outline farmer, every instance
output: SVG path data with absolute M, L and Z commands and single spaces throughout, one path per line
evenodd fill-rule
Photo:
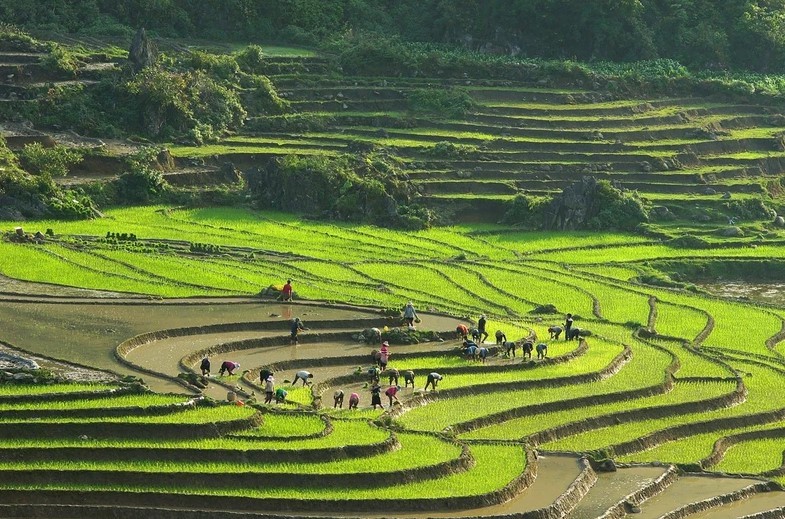
M 281 293 L 281 297 L 283 301 L 288 302 L 292 302 L 292 293 L 293 295 L 292 281 L 291 279 L 287 279 L 286 283 L 283 287 Z
M 547 356 L 547 344 L 543 343 L 538 343 L 536 347 L 538 358 L 539 359 L 545 359 Z
M 470 332 L 471 337 L 473 341 L 478 342 L 480 341 L 481 333 L 478 328 L 472 328 Z
M 555 325 L 549 327 L 548 330 L 551 339 L 553 339 L 558 340 L 563 330 L 560 326 Z
M 370 340 L 377 342 L 381 341 L 382 335 L 382 333 L 380 329 L 375 327 L 368 330 L 367 331 L 367 340 L 372 341 Z
M 483 364 L 485 363 L 489 352 L 487 347 L 483 346 L 480 346 L 477 351 L 477 353 L 480 359 Z
M 287 395 L 287 391 L 284 389 L 279 387 L 275 392 L 275 396 L 276 404 L 284 403 Z
M 291 324 L 291 330 L 290 328 L 291 334 L 290 343 L 295 345 L 299 345 L 298 338 L 298 334 L 300 330 L 308 330 L 303 324 L 299 317 L 296 317 Z
M 274 377 L 269 374 L 265 381 L 265 404 L 271 403 L 273 398 L 274 392 Z
M 415 375 L 413 371 L 409 370 L 403 372 L 403 376 L 405 383 L 405 388 L 408 388 L 409 384 L 411 383 L 413 390 L 415 386 Z
M 219 376 L 223 376 L 226 371 L 230 376 L 234 375 L 234 370 L 240 367 L 240 364 L 232 361 L 224 361 L 221 365 L 219 372 Z
M 266 382 L 267 378 L 274 374 L 273 372 L 267 369 L 261 369 L 259 375 L 260 383 L 263 384 Z
M 371 383 L 380 379 L 381 370 L 377 367 L 375 366 L 371 366 L 368 370 L 368 375 L 370 379 Z
M 388 362 L 390 353 L 389 350 L 389 345 L 388 341 L 384 341 L 381 346 L 380 350 L 379 361 L 379 365 L 382 371 L 386 369 Z
M 503 343 L 503 345 L 505 349 L 505 357 L 511 358 L 515 358 L 516 350 L 517 346 L 516 342 L 512 341 L 507 341 Z
M 356 392 L 352 392 L 349 398 L 349 410 L 354 409 L 356 410 L 359 404 L 359 396 Z
M 523 359 L 529 358 L 530 360 L 532 357 L 533 345 L 532 341 L 528 340 L 526 340 L 523 345 L 522 347 L 523 353 Z
M 496 343 L 497 345 L 501 345 L 508 341 L 505 333 L 501 330 L 497 330 L 495 333 Z
M 565 340 L 569 340 L 571 328 L 572 328 L 574 321 L 571 313 L 567 313 L 564 328 L 565 336 Z
M 484 343 L 488 336 L 489 335 L 486 330 L 487 320 L 484 314 L 480 316 L 477 324 L 477 328 L 479 332 L 482 336 L 479 343 Z
M 313 378 L 313 374 L 307 371 L 301 370 L 296 373 L 293 380 L 292 385 L 295 386 L 298 379 L 303 381 L 303 387 L 310 384 L 309 379 Z
M 381 391 L 381 387 L 376 380 L 372 385 L 370 390 L 371 394 L 371 403 L 375 411 L 378 404 L 381 409 L 383 408 L 380 396 Z
M 464 340 L 464 353 L 468 359 L 476 361 L 477 359 L 477 353 L 478 347 L 476 343 L 467 339 L 468 340 Z
M 396 396 L 398 391 L 399 391 L 399 387 L 391 385 L 385 392 L 385 394 L 389 400 L 389 407 L 393 407 L 393 401 L 394 401 L 400 404 L 400 402 Z
M 424 391 L 428 390 L 429 385 L 432 385 L 434 391 L 436 389 L 438 381 L 443 380 L 443 376 L 436 372 L 431 372 L 427 377 L 426 385 L 425 386 Z
M 388 375 L 389 381 L 389 385 L 393 385 L 393 381 L 397 387 L 398 383 L 400 374 L 398 370 L 395 368 L 389 368 L 386 372 L 387 377 Z
M 464 324 L 459 324 L 456 328 L 456 332 L 459 338 L 464 339 L 464 340 L 468 337 L 469 333 L 469 331 L 468 327 Z
M 414 323 L 418 318 L 417 314 L 415 310 L 412 302 L 411 301 L 406 304 L 403 310 L 403 317 L 404 321 L 410 328 L 414 327 Z
M 202 374 L 202 376 L 210 376 L 211 365 L 210 361 L 209 356 L 206 355 L 201 361 L 200 367 Z
M 339 389 L 334 392 L 334 408 L 338 407 L 342 408 L 343 407 L 344 395 L 344 391 L 341 389 Z

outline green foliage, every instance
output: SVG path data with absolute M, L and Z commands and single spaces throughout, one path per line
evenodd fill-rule
M 609 181 L 599 180 L 598 184 L 599 188 L 595 192 L 595 213 L 587 216 L 586 227 L 592 230 L 634 230 L 640 224 L 648 221 L 648 214 L 640 198 L 635 194 L 617 189 Z
M 34 218 L 49 217 L 67 219 L 78 219 L 89 218 L 94 215 L 91 199 L 80 192 L 63 189 L 55 184 L 50 174 L 30 175 L 21 169 L 18 159 L 7 147 L 4 139 L 0 138 L 0 207 L 0 212 L 8 217 L 25 218 Z M 50 167 L 42 162 L 43 168 Z
M 466 157 L 479 151 L 478 146 L 463 144 L 457 144 L 447 141 L 441 141 L 426 149 L 425 152 L 429 155 L 442 158 L 455 158 Z
M 155 158 L 160 150 L 154 147 L 145 148 L 128 158 L 129 170 L 118 177 L 113 183 L 114 193 L 110 203 L 125 205 L 143 204 L 148 203 L 164 193 L 169 188 L 163 178 L 161 171 L 155 168 L 156 159 Z
M 436 115 L 447 118 L 460 118 L 466 115 L 474 106 L 473 100 L 466 90 L 458 88 L 448 88 L 430 89 L 416 89 L 408 94 L 409 108 L 416 113 L 427 113 Z
M 724 204 L 729 213 L 739 218 L 746 220 L 751 220 L 770 219 L 775 217 L 776 213 L 762 200 L 758 198 L 753 199 L 733 200 Z
M 285 111 L 291 104 L 279 96 L 272 82 L 266 76 L 256 75 L 254 76 L 249 76 L 245 82 L 245 87 L 251 90 L 243 98 L 243 105 L 247 113 L 257 116 L 262 115 L 280 114 Z
M 13 48 L 20 51 L 38 52 L 47 49 L 45 45 L 36 40 L 27 33 L 16 26 L 6 23 L 0 23 L 0 42 L 5 46 Z
M 229 129 L 241 126 L 245 115 L 245 111 L 236 92 L 220 84 L 202 71 L 179 72 L 166 70 L 160 67 L 148 67 L 142 71 L 128 83 L 127 89 L 139 111 L 138 125 L 149 135 L 156 138 L 175 137 L 186 137 L 193 142 L 200 143 L 215 139 Z
M 52 73 L 59 75 L 76 76 L 80 63 L 76 56 L 70 51 L 60 45 L 54 44 L 41 62 L 43 67 Z
M 504 224 L 520 226 L 527 228 L 535 229 L 540 228 L 543 224 L 543 213 L 551 199 L 544 197 L 538 197 L 520 194 L 506 203 L 507 209 L 502 220 Z
M 255 74 L 261 74 L 263 69 L 265 58 L 263 49 L 258 45 L 249 45 L 235 55 L 235 61 L 242 70 L 248 73 Z
M 253 170 L 247 175 L 250 191 L 260 206 L 308 213 L 341 220 L 372 222 L 381 225 L 414 229 L 429 226 L 432 217 L 428 211 L 411 204 L 412 187 L 405 181 L 395 161 L 381 154 L 370 153 L 357 156 L 342 156 L 335 158 L 290 156 L 272 161 L 264 167 Z
M 50 177 L 62 177 L 67 175 L 71 166 L 78 164 L 83 158 L 81 154 L 77 151 L 62 145 L 58 145 L 48 148 L 39 143 L 32 143 L 25 146 L 21 154 L 22 163 L 26 168 L 34 173 L 44 175 Z

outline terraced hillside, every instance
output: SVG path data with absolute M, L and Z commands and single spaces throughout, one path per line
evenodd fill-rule
M 166 181 L 187 191 L 220 193 L 243 172 L 270 166 L 272 157 L 353 155 L 373 150 L 399 161 L 419 200 L 439 209 L 452 226 L 407 233 L 365 225 L 325 224 L 287 214 L 232 208 L 135 207 L 109 210 L 97 221 L 0 222 L 0 350 L 13 358 L 60 359 L 144 378 L 160 395 L 123 385 L 39 384 L 0 383 L 0 516 L 106 517 L 170 517 L 373 516 L 428 517 L 611 518 L 635 512 L 641 517 L 782 517 L 785 512 L 783 449 L 785 409 L 785 308 L 775 286 L 773 304 L 710 296 L 699 284 L 732 279 L 782 283 L 785 235 L 759 203 L 782 206 L 783 117 L 774 106 L 710 98 L 624 95 L 607 87 L 477 79 L 352 77 L 341 74 L 330 56 L 266 56 L 258 72 L 270 77 L 289 110 L 273 116 L 249 109 L 243 130 L 208 146 L 169 145 Z M 550 197 L 588 174 L 636 192 L 652 207 L 647 234 L 520 231 L 497 223 L 517 194 Z M 53 91 L 94 87 L 123 61 L 110 53 L 80 65 L 74 76 L 45 67 L 46 53 L 0 52 L 7 81 L 0 88 L 5 114 L 41 102 Z M 60 183 L 81 185 L 115 178 L 138 144 L 37 129 L 20 121 L 3 123 L 7 143 L 15 151 L 32 142 L 94 148 Z M 481 314 L 510 340 L 546 344 L 546 358 L 523 359 L 492 343 L 485 363 L 467 359 L 454 332 L 458 323 L 474 324 Z M 373 343 L 359 340 L 360 331 L 378 327 L 392 344 L 390 367 L 416 376 L 379 409 L 369 405 Z M 417 331 L 438 334 L 408 336 L 396 314 L 408 300 L 421 312 Z M 583 333 L 576 341 L 550 338 L 548 327 L 561 324 L 569 311 Z M 276 387 L 288 390 L 283 402 L 264 404 L 264 370 L 274 372 Z M 332 396 L 339 390 L 360 395 L 360 409 L 334 408 Z M 443 94 L 461 102 L 452 116 L 427 104 Z M 295 303 L 272 300 L 288 277 L 295 281 Z M 289 328 L 295 316 L 306 322 L 298 345 L 290 345 Z M 221 361 L 231 359 L 242 366 L 234 375 L 216 376 Z M 290 383 L 299 369 L 314 373 L 314 386 Z M 7 367 L 27 381 L 38 372 L 29 365 Z M 207 355 L 213 360 L 212 376 L 202 377 L 199 361 Z M 445 375 L 436 389 L 424 389 L 430 372 Z M 382 391 L 396 384 L 392 370 L 381 373 Z M 230 390 L 243 404 L 225 402 Z
M 295 114 L 272 117 L 250 115 L 244 131 L 215 145 L 196 148 L 174 146 L 171 151 L 177 157 L 200 157 L 231 161 L 242 168 L 263 164 L 262 157 L 272 155 L 337 155 L 370 146 L 383 148 L 404 159 L 407 174 L 427 202 L 441 209 L 462 200 L 470 209 L 458 212 L 458 216 L 495 222 L 504 212 L 502 202 L 522 193 L 537 196 L 552 195 L 586 175 L 609 179 L 619 186 L 635 191 L 657 208 L 654 217 L 722 221 L 740 212 L 734 205 L 750 199 L 779 197 L 779 174 L 782 170 L 782 116 L 775 107 L 694 97 L 627 97 L 607 91 L 466 78 L 461 80 L 344 77 L 332 72 L 326 60 L 314 57 L 290 60 L 284 68 L 274 59 L 266 71 Z M 441 91 L 465 93 L 472 104 L 451 117 L 425 110 L 420 99 Z
M 123 513 L 163 516 L 159 508 L 187 509 L 241 511 L 248 516 L 282 513 L 416 516 L 441 511 L 450 515 L 590 518 L 622 515 L 638 506 L 646 517 L 773 517 L 785 509 L 781 483 L 784 404 L 778 395 L 785 373 L 782 351 L 785 312 L 779 306 L 763 306 L 639 284 L 633 279 L 661 259 L 716 261 L 740 266 L 783 257 L 777 239 L 752 247 L 750 238 L 729 239 L 711 248 L 677 248 L 654 239 L 621 234 L 511 232 L 504 228 L 452 227 L 406 234 L 372 227 L 325 225 L 278 214 L 222 209 L 137 208 L 112 211 L 96 222 L 36 222 L 57 232 L 40 245 L 0 243 L 0 272 L 11 278 L 55 285 L 6 284 L 0 310 L 13 323 L 0 337 L 10 345 L 52 356 L 98 359 L 102 368 L 143 373 L 152 381 L 207 384 L 204 393 L 221 400 L 230 389 L 238 392 L 248 405 L 157 410 L 157 404 L 110 404 L 84 400 L 64 406 L 10 398 L 2 419 L 8 449 L 20 454 L 7 460 L 2 488 L 7 515 L 57 511 L 98 518 L 109 500 Z M 368 384 L 372 344 L 357 342 L 360 329 L 399 325 L 376 312 L 216 297 L 251 295 L 293 277 L 298 298 L 398 308 L 410 299 L 421 312 L 419 328 L 437 331 L 446 341 L 405 345 L 392 340 L 391 367 L 415 372 L 415 385 L 399 391 L 400 404 L 371 410 Z M 548 346 L 547 359 L 508 358 L 494 346 L 485 364 L 463 358 L 453 331 L 458 319 L 423 312 L 427 309 L 475 319 L 487 313 L 491 335 L 498 328 L 517 341 L 529 337 Z M 65 286 L 131 292 L 162 297 L 207 296 L 212 299 L 152 302 L 132 298 L 97 299 Z M 207 354 L 216 365 L 226 358 L 239 361 L 242 373 L 199 381 L 199 362 Z M 276 386 L 288 390 L 287 404 L 260 405 L 262 369 L 275 372 Z M 560 323 L 570 310 L 585 338 L 573 341 L 548 339 L 548 326 Z M 337 390 L 360 395 L 360 410 L 333 409 L 331 396 Z M 301 315 L 308 328 L 297 347 L 289 345 L 289 319 Z M 294 372 L 305 369 L 315 375 L 313 388 L 290 385 Z M 100 316 L 95 325 L 62 329 L 79 314 Z M 424 391 L 426 375 L 434 370 L 444 375 L 436 391 Z M 76 340 L 92 345 L 89 353 L 65 353 Z M 607 458 L 632 465 L 606 475 Z M 538 306 L 550 304 L 557 313 L 533 313 Z M 28 470 L 32 459 L 46 461 L 39 470 Z M 122 366 L 106 354 L 115 349 Z M 726 471 L 742 478 L 716 478 Z M 382 372 L 383 389 L 393 382 Z

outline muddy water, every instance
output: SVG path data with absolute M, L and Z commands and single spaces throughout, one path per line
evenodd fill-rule
M 66 304 L 47 302 L 18 302 L 0 301 L 0 339 L 14 346 L 40 354 L 93 367 L 115 371 L 122 374 L 137 374 L 121 364 L 114 358 L 114 349 L 122 341 L 141 333 L 165 329 L 235 322 L 287 320 L 296 315 L 318 320 L 367 318 L 369 314 L 360 310 L 347 310 L 304 305 L 288 305 L 248 301 L 228 303 L 221 301 L 148 303 L 129 305 L 91 300 L 81 304 Z M 157 390 L 183 392 L 183 387 L 145 375 L 145 379 Z M 166 365 L 165 372 L 172 373 Z
M 735 519 L 765 511 L 777 509 L 785 507 L 785 492 L 770 492 L 766 493 L 760 493 L 738 502 L 719 507 L 700 513 L 688 516 L 691 519 Z M 785 517 L 785 511 L 782 511 L 778 517 Z
M 580 467 L 576 456 L 549 455 L 539 456 L 538 462 L 539 466 L 538 475 L 534 483 L 523 492 L 508 502 L 495 506 L 466 510 L 457 510 L 443 513 L 433 512 L 407 514 L 406 512 L 392 514 L 362 514 L 362 518 L 387 518 L 392 517 L 403 519 L 479 517 L 503 516 L 528 512 L 549 506 L 563 493 L 564 493 L 580 474 Z M 359 517 L 357 513 L 340 514 L 331 512 L 330 517 Z M 314 514 L 306 514 L 288 513 L 294 517 Z
M 697 286 L 715 295 L 723 297 L 743 298 L 747 298 L 752 301 L 780 305 L 785 305 L 785 283 L 759 283 L 740 281 L 727 281 L 722 283 L 696 283 Z
M 120 342 L 139 334 L 157 330 L 238 322 L 281 321 L 281 335 L 286 335 L 288 328 L 285 322 L 296 316 L 302 317 L 307 326 L 308 320 L 336 320 L 365 319 L 378 315 L 362 309 L 345 309 L 303 304 L 284 304 L 246 299 L 201 299 L 156 301 L 89 299 L 78 299 L 80 292 L 56 291 L 57 300 L 5 295 L 0 298 L 0 340 L 20 348 L 59 359 L 126 374 L 139 374 L 115 360 L 114 349 Z M 187 353 L 217 343 L 244 338 L 249 335 L 235 333 L 212 338 L 186 337 L 174 340 L 162 349 L 144 347 L 132 360 L 161 373 L 172 374 L 179 372 L 178 361 Z M 341 355 L 343 350 L 312 344 L 298 346 L 299 350 L 286 347 L 262 362 L 249 358 L 249 367 L 279 360 L 323 356 L 327 354 Z M 458 320 L 446 317 L 422 315 L 424 322 L 430 329 L 453 330 Z M 154 390 L 183 392 L 182 386 L 145 374 L 143 377 Z M 357 346 L 357 352 L 368 353 L 368 346 Z
M 758 480 L 709 477 L 688 477 L 681 477 L 674 482 L 661 493 L 645 502 L 641 506 L 641 514 L 637 515 L 637 519 L 656 519 L 667 513 L 684 506 L 688 503 L 702 501 L 720 495 L 736 491 L 759 482 Z
M 631 468 L 624 468 L 612 473 L 598 473 L 598 480 L 589 492 L 568 517 L 572 519 L 595 519 L 629 495 L 649 485 L 666 472 L 666 467 L 633 467 Z

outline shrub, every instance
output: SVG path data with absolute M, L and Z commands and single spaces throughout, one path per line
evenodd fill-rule
M 391 158 L 375 153 L 369 153 L 356 156 L 345 155 L 338 158 L 289 156 L 272 160 L 266 166 L 250 171 L 247 175 L 249 189 L 259 207 L 300 211 L 324 218 L 373 223 L 381 226 L 414 229 L 419 229 L 430 225 L 433 215 L 426 209 L 413 204 L 411 198 L 415 191 L 411 184 L 405 180 L 398 164 Z
M 548 197 L 537 197 L 520 194 L 506 203 L 507 208 L 501 223 L 512 225 L 517 225 L 529 228 L 540 228 L 543 223 L 543 218 L 544 210 L 550 201 Z
M 472 145 L 456 144 L 448 141 L 440 141 L 433 146 L 425 149 L 425 153 L 434 157 L 447 158 L 454 158 L 465 157 L 473 153 L 477 153 L 479 150 L 478 146 Z
M 154 147 L 149 147 L 141 150 L 134 155 L 128 158 L 129 170 L 118 177 L 114 182 L 113 202 L 117 204 L 128 205 L 147 203 L 164 193 L 167 189 L 167 185 L 160 171 L 154 168 L 156 158 L 160 150 Z
M 205 141 L 214 139 L 231 129 L 241 126 L 246 115 L 239 98 L 236 92 L 219 84 L 202 71 L 186 72 L 169 71 L 159 67 L 147 67 L 127 84 L 127 90 L 131 94 L 133 104 L 138 107 L 138 124 L 148 136 L 161 138 L 168 137 L 186 137 L 199 144 Z
M 44 175 L 50 177 L 62 177 L 68 174 L 70 167 L 82 161 L 82 155 L 77 151 L 61 145 L 48 148 L 39 143 L 32 143 L 25 146 L 21 153 L 21 157 L 24 167 L 34 173 Z
M 61 46 L 54 44 L 50 51 L 41 62 L 43 68 L 54 74 L 61 75 L 59 74 L 75 77 L 81 64 L 75 55 Z
M 460 118 L 465 116 L 469 111 L 473 109 L 475 104 L 470 95 L 465 90 L 456 88 L 450 89 L 415 89 L 408 95 L 409 109 L 416 113 L 432 113 L 447 118 Z

